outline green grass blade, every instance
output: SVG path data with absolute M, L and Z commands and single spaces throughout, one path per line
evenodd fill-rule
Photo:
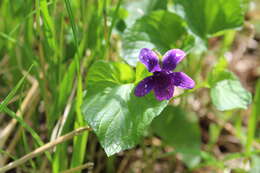
M 69 0 L 65 0 L 66 8 L 69 16 L 72 29 L 73 33 L 73 36 L 76 47 L 78 47 L 78 36 L 77 38 L 78 34 L 77 30 L 74 20 L 74 18 L 70 2 Z
M 258 80 L 256 87 L 256 93 L 254 97 L 253 108 L 252 112 L 249 118 L 248 129 L 247 135 L 246 152 L 247 153 L 249 154 L 252 150 L 252 145 L 255 137 L 256 125 L 258 117 L 260 114 L 260 107 L 259 109 L 260 101 L 260 80 Z
M 19 89 L 22 85 L 26 77 L 27 76 L 23 76 L 18 83 L 7 96 L 0 104 L 0 112 L 2 112 L 5 107 L 6 106 L 7 106 L 10 101 L 15 95 Z M 29 73 L 34 65 L 33 63 L 28 70 Z
M 16 115 L 17 114 L 8 108 L 9 107 L 3 106 L 3 111 L 13 118 L 17 120 L 20 124 L 23 127 L 29 132 L 39 146 L 45 145 L 44 144 L 44 143 L 41 139 L 39 135 L 26 123 L 22 118 Z M 51 159 L 52 161 L 51 156 L 49 152 L 45 152 L 45 153 L 47 157 L 51 162 Z
M 111 34 L 116 22 L 119 10 L 119 9 L 121 5 L 123 0 L 118 0 L 116 8 L 113 14 L 111 25 L 109 29 L 109 31 L 108 35 L 109 39 L 111 38 Z
M 18 160 L 16 159 L 18 158 L 13 155 L 9 153 L 4 150 L 3 151 L 0 147 L 0 154 L 2 154 L 6 155 L 14 160 Z
M 73 153 L 71 167 L 72 168 L 82 164 L 84 162 L 84 158 L 86 149 L 88 136 L 88 132 L 85 132 L 82 136 L 78 136 L 74 138 L 73 148 L 75 152 Z M 76 99 L 76 112 L 77 116 L 76 121 L 74 125 L 74 129 L 78 128 L 84 125 L 84 121 L 83 116 L 81 113 L 81 109 L 83 95 L 82 90 L 82 83 L 78 83 L 78 91 Z
M 74 20 L 74 18 L 71 7 L 70 2 L 69 0 L 65 0 L 66 8 L 69 16 L 70 22 L 72 29 L 73 33 L 74 43 L 76 47 L 76 52 L 77 56 L 75 56 L 76 60 L 76 66 L 78 78 L 81 74 L 80 73 L 80 59 L 78 44 L 78 34 L 76 26 Z
M 78 43 L 78 34 L 76 26 L 74 20 L 74 18 L 70 2 L 69 0 L 65 0 L 66 7 L 70 20 L 71 25 L 73 32 L 74 41 L 76 48 L 76 55 L 77 53 L 76 60 L 77 80 L 77 86 L 76 105 L 76 113 L 77 117 L 76 118 L 75 127 L 73 128 L 76 128 L 84 125 L 84 124 L 83 115 L 82 117 L 80 108 L 82 104 L 83 95 L 82 84 L 82 79 L 80 69 L 80 65 L 79 67 L 80 61 L 80 57 Z M 82 136 L 76 137 L 74 138 L 74 142 L 73 147 L 74 151 L 73 153 L 71 167 L 74 167 L 82 164 L 84 160 L 85 151 L 86 149 L 86 145 L 87 141 L 88 133 L 87 133 Z
M 2 32 L 0 32 L 0 36 L 8 40 L 9 41 L 13 42 L 11 43 L 16 43 L 16 40 L 8 35 Z
M 22 140 L 25 152 L 26 153 L 30 153 L 31 152 L 30 149 L 28 142 L 28 140 L 26 134 L 25 135 L 24 130 L 22 130 Z M 36 165 L 34 161 L 32 160 L 28 161 L 30 162 L 30 164 L 34 170 L 35 172 L 36 168 Z
M 49 12 L 48 8 L 48 4 L 46 0 L 40 0 L 40 9 L 42 13 L 44 27 L 44 31 L 46 38 L 47 36 L 47 41 L 50 47 L 54 52 L 56 55 L 59 51 L 57 49 L 55 38 L 55 32 L 54 23 Z M 55 55 L 54 58 L 54 62 L 57 63 L 57 60 Z

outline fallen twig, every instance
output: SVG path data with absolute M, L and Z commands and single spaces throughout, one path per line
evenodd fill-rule
M 74 168 L 72 168 L 68 170 L 63 171 L 60 173 L 72 173 L 85 169 L 92 169 L 94 165 L 92 162 L 91 162 L 84 164 Z
M 92 129 L 89 127 L 81 127 L 83 128 L 79 128 L 67 134 L 60 137 L 53 141 L 46 144 L 41 147 L 40 147 L 28 154 L 19 159 L 8 164 L 7 165 L 0 168 L 0 172 L 4 172 L 19 166 L 20 165 L 35 157 L 52 148 L 59 144 L 69 140 L 85 131 L 89 131 Z

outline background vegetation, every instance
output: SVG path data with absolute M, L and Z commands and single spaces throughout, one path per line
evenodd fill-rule
M 260 2 L 256 0 L 102 0 L 11 0 L 0 0 L 0 158 L 0 172 L 59 172 L 150 172 L 197 172 L 209 172 L 260 173 L 260 123 L 260 47 Z M 157 102 L 152 93 L 142 98 L 135 97 L 132 93 L 135 85 L 149 74 L 142 64 L 138 63 L 138 56 L 140 49 L 145 47 L 152 48 L 163 55 L 168 49 L 179 48 L 187 51 L 187 56 L 175 71 L 184 71 L 196 81 L 196 87 L 190 91 L 175 90 L 175 97 L 169 101 Z

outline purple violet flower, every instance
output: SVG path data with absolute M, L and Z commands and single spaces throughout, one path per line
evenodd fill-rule
M 179 49 L 174 49 L 167 51 L 163 57 L 162 63 L 162 67 L 160 67 L 159 60 L 155 52 L 147 48 L 144 48 L 140 51 L 139 60 L 147 67 L 148 71 L 153 73 L 153 75 L 145 78 L 136 86 L 135 91 L 135 95 L 139 97 L 145 96 L 147 94 L 153 89 L 157 100 L 161 101 L 164 100 L 170 100 L 173 96 L 174 90 L 174 86 L 176 86 L 185 89 L 189 89 L 194 88 L 195 82 L 188 76 L 182 72 L 172 72 L 176 67 L 181 60 L 185 57 L 185 52 Z

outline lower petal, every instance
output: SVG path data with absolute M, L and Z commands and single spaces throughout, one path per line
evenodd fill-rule
M 154 87 L 153 76 L 150 76 L 144 79 L 140 82 L 139 83 L 136 87 L 135 90 L 135 96 L 141 97 L 144 96 L 150 92 L 153 88 Z
M 172 74 L 171 72 L 171 77 L 174 85 L 181 88 L 186 89 L 190 89 L 194 88 L 195 84 L 195 83 L 189 76 L 182 72 L 173 72 Z
M 174 89 L 174 85 L 169 85 L 165 88 L 157 87 L 155 85 L 154 90 L 154 92 L 157 100 L 161 101 L 164 100 L 168 100 L 172 98 L 173 97 Z

